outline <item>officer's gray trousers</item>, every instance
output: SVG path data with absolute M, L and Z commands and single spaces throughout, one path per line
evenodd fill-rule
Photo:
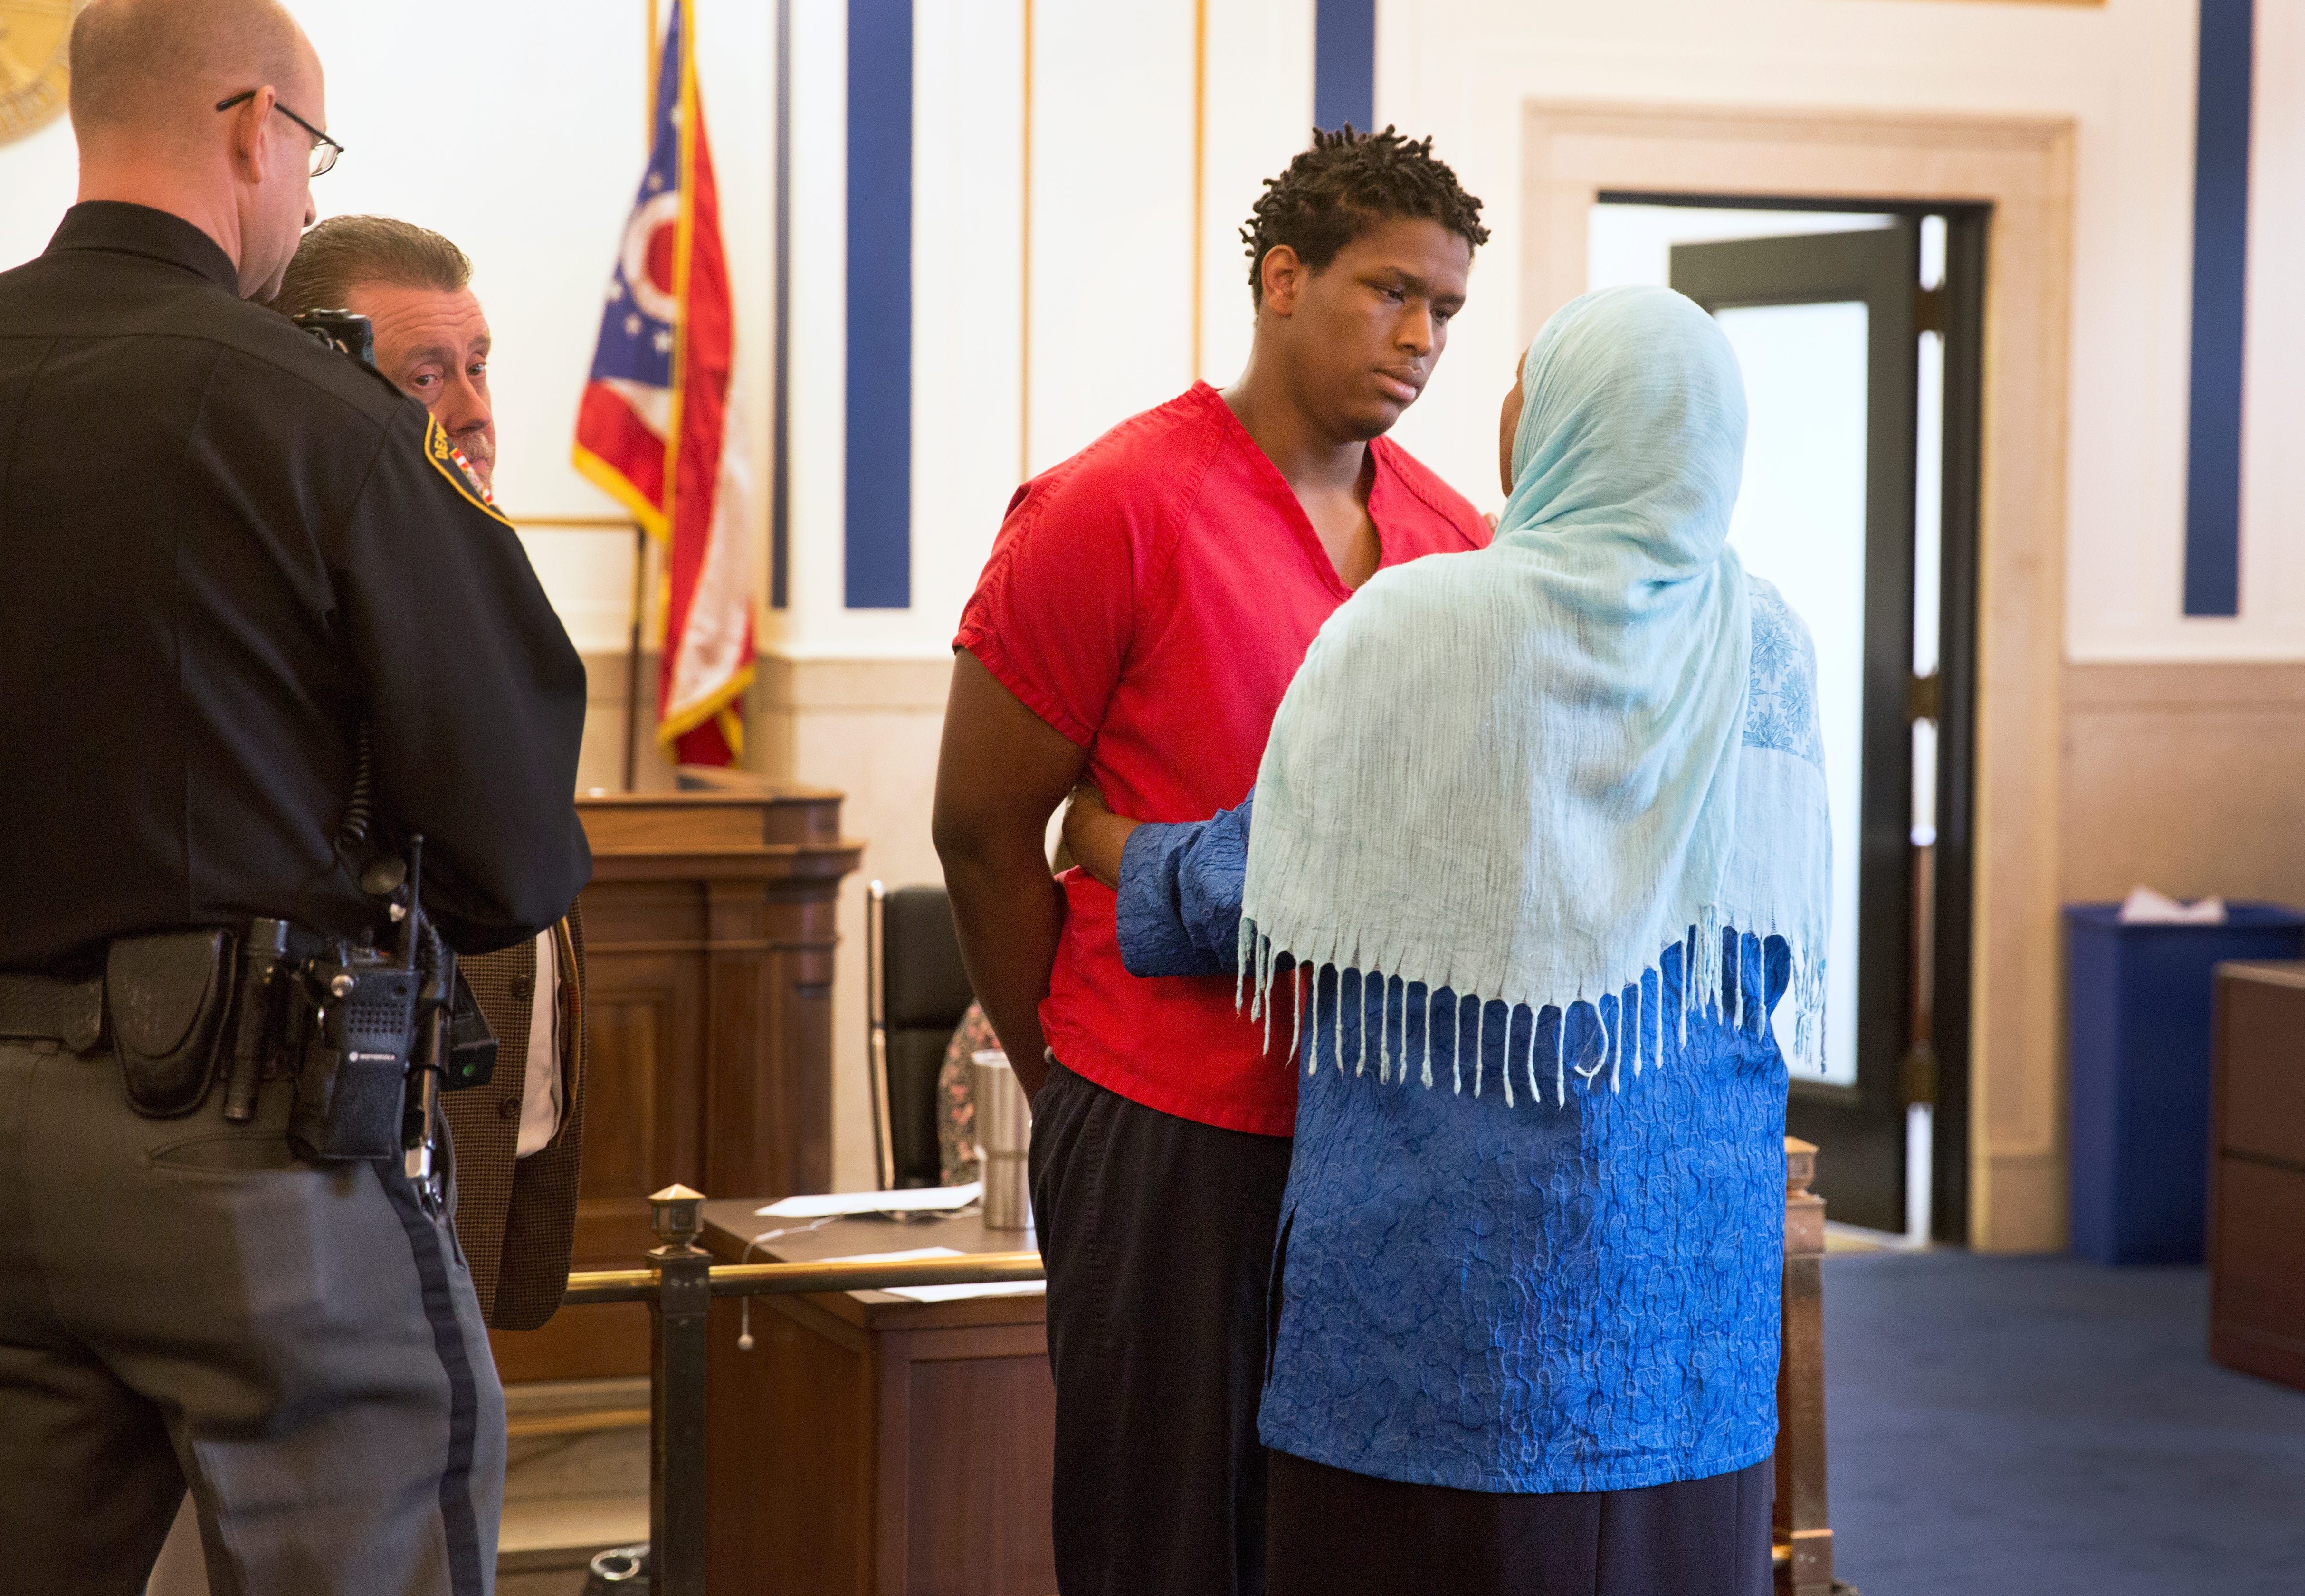
M 289 1082 L 268 1083 L 255 1124 L 235 1128 L 221 1119 L 219 1090 L 190 1117 L 152 1122 L 132 1114 L 109 1055 L 77 1056 L 0 1041 L 0 1552 L 25 1588 L 92 1596 L 137 1596 L 190 1484 L 215 1596 L 480 1596 L 492 1591 L 505 1456 L 503 1401 L 476 1298 L 448 1221 L 427 1216 L 404 1176 L 386 1164 L 319 1166 L 296 1161 L 286 1138 Z

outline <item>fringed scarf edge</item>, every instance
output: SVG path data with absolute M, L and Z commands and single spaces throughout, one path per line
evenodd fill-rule
M 1324 989 L 1338 1020 L 1329 1032 L 1330 1062 L 1342 1074 L 1344 975 L 1355 974 L 1357 1006 L 1366 1016 L 1370 981 L 1384 984 L 1379 1023 L 1358 1026 L 1352 1073 L 1365 1074 L 1374 1030 L 1379 1082 L 1406 1081 L 1412 1063 L 1407 1022 L 1409 989 L 1421 985 L 1426 993 L 1421 1084 L 1431 1090 L 1437 1010 L 1452 1007 L 1451 1086 L 1459 1096 L 1466 1090 L 1465 1004 L 1476 1004 L 1469 1074 L 1475 1097 L 1485 1086 L 1487 1008 L 1501 1002 L 1506 1010 L 1502 1089 L 1509 1107 L 1515 1103 L 1514 1069 L 1518 1067 L 1531 1098 L 1544 1101 L 1539 1065 L 1549 1065 L 1556 1106 L 1566 1102 L 1569 1074 L 1590 1083 L 1606 1073 L 1611 1091 L 1621 1091 L 1624 1074 L 1669 1067 L 1685 1054 L 1692 1019 L 1727 1024 L 1758 1040 L 1775 1001 L 1790 1002 L 1793 1020 L 1789 1065 L 1823 1073 L 1825 978 L 1824 938 L 1725 925 L 1717 910 L 1707 909 L 1631 980 L 1601 983 L 1564 1003 L 1520 994 L 1461 989 L 1448 971 L 1401 966 L 1415 960 L 1362 958 L 1358 948 L 1340 948 L 1335 935 L 1275 938 L 1243 914 L 1237 958 L 1236 1007 L 1262 1026 L 1269 1053 L 1277 978 L 1291 986 L 1291 1060 L 1301 1055 L 1305 1010 L 1313 1007 L 1315 1044 L 1305 1073 L 1314 1075 L 1322 1065 L 1318 1039 Z M 1569 1015 L 1580 1006 L 1590 1008 L 1599 1027 L 1599 1048 L 1569 1052 Z M 1525 1008 L 1531 1017 L 1516 1057 L 1516 1016 Z M 1430 1000 L 1442 990 L 1453 995 L 1450 1006 Z

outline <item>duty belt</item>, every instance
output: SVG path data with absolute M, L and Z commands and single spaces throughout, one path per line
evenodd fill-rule
M 293 1076 L 289 1136 L 319 1159 L 378 1159 L 408 1153 L 409 1174 L 435 1189 L 430 1160 L 438 1091 L 486 1084 L 492 1072 L 496 1041 L 444 943 L 418 913 L 402 912 L 403 944 L 396 953 L 319 938 L 281 920 L 259 918 L 242 925 L 118 938 L 106 950 L 104 973 L 80 981 L 34 972 L 0 972 L 0 1039 L 87 1055 L 109 1040 L 131 1108 L 147 1117 L 173 1118 L 196 1111 L 221 1082 L 227 1123 L 251 1123 L 263 1083 Z
M 100 975 L 78 981 L 33 973 L 0 972 L 0 1040 L 52 1043 L 78 1054 L 97 1048 L 104 1035 L 104 981 Z

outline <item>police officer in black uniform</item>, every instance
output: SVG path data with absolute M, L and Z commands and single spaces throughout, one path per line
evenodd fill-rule
M 0 1542 L 12 1566 L 46 1590 L 137 1592 L 189 1483 L 216 1592 L 481 1592 L 491 1588 L 504 1459 L 503 1404 L 472 1290 L 434 1184 L 344 1131 L 389 1054 L 337 1041 L 374 966 L 447 968 L 423 922 L 458 952 L 513 945 L 563 916 L 591 868 L 573 802 L 585 677 L 510 528 L 472 493 L 421 406 L 264 308 L 311 216 L 309 181 L 333 163 L 319 60 L 273 0 L 93 0 L 72 36 L 72 115 L 81 154 L 81 197 L 39 259 L 0 276 Z M 360 785 L 375 843 L 347 848 L 346 809 Z

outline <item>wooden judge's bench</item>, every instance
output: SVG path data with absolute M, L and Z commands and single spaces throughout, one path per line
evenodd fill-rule
M 792 1193 L 828 1190 L 831 1174 L 831 1001 L 838 883 L 856 866 L 862 845 L 841 838 L 838 792 L 751 784 L 725 790 L 580 797 L 576 804 L 594 855 L 594 878 L 580 896 L 586 945 L 587 1089 L 574 1269 L 630 1268 L 653 1243 L 645 1194 L 679 1180 L 714 1193 Z M 500 1374 L 506 1382 L 646 1374 L 650 1363 L 646 1307 L 620 1304 L 566 1308 L 539 1331 L 492 1334 Z

